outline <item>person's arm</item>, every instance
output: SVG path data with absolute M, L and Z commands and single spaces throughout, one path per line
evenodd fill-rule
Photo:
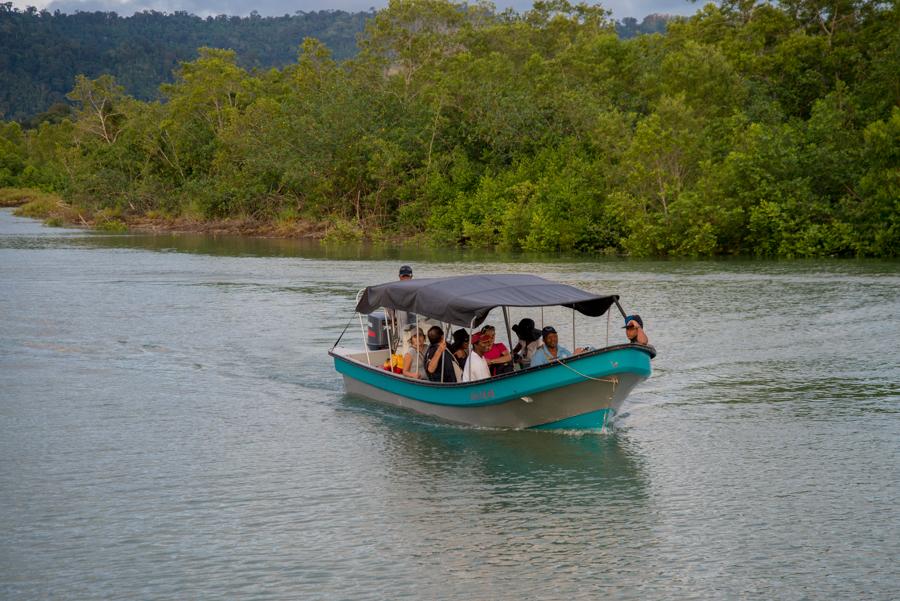
M 507 363 L 511 361 L 511 357 L 510 352 L 506 351 L 498 357 L 489 361 L 489 364 L 502 364 Z
M 442 340 L 439 344 L 434 354 L 429 362 L 427 366 L 427 372 L 431 374 L 435 373 L 438 368 L 439 363 L 443 355 L 446 348 L 446 341 Z
M 511 361 L 511 356 L 508 350 L 503 343 L 498 343 L 497 346 L 499 346 L 501 350 L 501 354 L 497 357 L 492 359 L 487 360 L 488 365 L 499 364 L 503 364 Z

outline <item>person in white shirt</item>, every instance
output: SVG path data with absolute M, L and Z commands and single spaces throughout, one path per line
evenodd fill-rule
M 483 355 L 491 348 L 492 340 L 488 337 L 477 333 L 472 335 L 471 340 L 471 351 L 464 367 L 462 377 L 462 382 L 470 382 L 490 378 L 490 370 L 486 361 Z

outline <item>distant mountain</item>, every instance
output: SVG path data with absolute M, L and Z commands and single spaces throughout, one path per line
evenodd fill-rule
M 8 3 L 0 3 L 0 119 L 24 120 L 64 100 L 79 73 L 94 78 L 106 73 L 113 75 L 129 94 L 144 100 L 155 98 L 160 84 L 171 80 L 173 70 L 180 61 L 195 60 L 199 46 L 235 49 L 242 67 L 249 68 L 279 67 L 295 61 L 303 37 L 316 37 L 328 46 L 337 60 L 356 54 L 356 38 L 372 13 L 361 12 L 321 11 L 278 17 L 199 17 L 182 12 L 171 14 L 144 11 L 125 18 L 109 12 L 52 13 L 31 8 L 19 12 Z
M 652 14 L 645 17 L 640 23 L 634 18 L 628 17 L 616 22 L 616 30 L 620 38 L 625 39 L 629 39 L 644 34 L 665 33 L 668 25 L 671 21 L 677 17 L 671 15 L 657 14 Z

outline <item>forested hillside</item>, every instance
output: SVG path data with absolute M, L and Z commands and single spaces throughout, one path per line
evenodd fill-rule
M 136 100 L 114 77 L 80 77 L 69 97 L 76 107 L 74 118 L 28 131 L 11 122 L 0 127 L 0 185 L 56 189 L 85 214 L 116 222 L 136 216 L 244 217 L 277 224 L 328 222 L 334 234 L 350 238 L 389 231 L 450 244 L 544 251 L 620 252 L 636 256 L 897 256 L 900 245 L 900 14 L 896 3 L 864 0 L 786 0 L 776 3 L 728 0 L 671 23 L 667 33 L 621 40 L 603 8 L 558 1 L 537 2 L 526 14 L 496 13 L 489 5 L 438 0 L 394 0 L 367 23 L 358 55 L 340 62 L 321 41 L 306 39 L 297 60 L 281 69 L 248 73 L 235 52 L 204 48 L 197 59 L 177 67 L 173 83 L 162 87 L 159 103 Z
M 70 15 L 30 9 L 18 11 L 8 2 L 0 4 L 0 118 L 21 120 L 46 110 L 54 103 L 64 101 L 78 74 L 93 78 L 109 73 L 135 98 L 149 100 L 157 97 L 160 84 L 171 81 L 173 71 L 180 61 L 195 60 L 202 46 L 235 49 L 239 66 L 245 69 L 279 67 L 295 62 L 299 45 L 305 37 L 315 37 L 323 42 L 338 60 L 356 54 L 356 38 L 372 13 L 348 13 L 340 11 L 320 11 L 280 17 L 235 17 L 223 16 L 203 18 L 184 13 L 141 12 L 129 17 L 119 17 L 115 13 L 83 12 Z
M 245 69 L 282 67 L 296 61 L 298 48 L 304 38 L 313 37 L 324 43 L 337 61 L 351 57 L 357 53 L 356 38 L 373 13 L 348 13 L 341 11 L 319 11 L 279 17 L 241 17 L 221 15 L 204 19 L 184 12 L 169 14 L 149 11 L 122 18 L 114 13 L 82 12 L 74 14 L 52 13 L 31 8 L 20 12 L 8 2 L 0 4 L 0 118 L 25 122 L 57 117 L 67 110 L 53 104 L 64 103 L 77 75 L 95 78 L 103 74 L 113 75 L 126 92 L 139 100 L 157 99 L 160 84 L 170 83 L 178 62 L 196 60 L 200 46 L 236 50 L 237 64 Z M 625 39 L 642 34 L 664 32 L 669 16 L 649 15 L 640 22 L 629 17 L 616 24 L 617 33 Z

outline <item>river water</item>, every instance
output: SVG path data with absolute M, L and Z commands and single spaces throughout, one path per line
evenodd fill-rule
M 117 236 L 50 228 L 0 210 L 0 599 L 897 599 L 900 595 L 900 263 L 858 261 L 665 261 L 585 260 L 428 251 L 323 249 L 294 242 L 183 236 Z M 418 276 L 486 272 L 527 272 L 622 297 L 626 309 L 640 312 L 657 351 L 652 378 L 636 389 L 608 433 L 585 435 L 487 430 L 453 426 L 346 396 L 326 353 L 349 319 L 358 288 L 395 278 L 399 264 L 409 262 Z M 576 323 L 581 342 L 606 340 L 606 322 Z M 571 343 L 571 315 L 547 314 L 544 319 L 561 325 L 562 344 Z

